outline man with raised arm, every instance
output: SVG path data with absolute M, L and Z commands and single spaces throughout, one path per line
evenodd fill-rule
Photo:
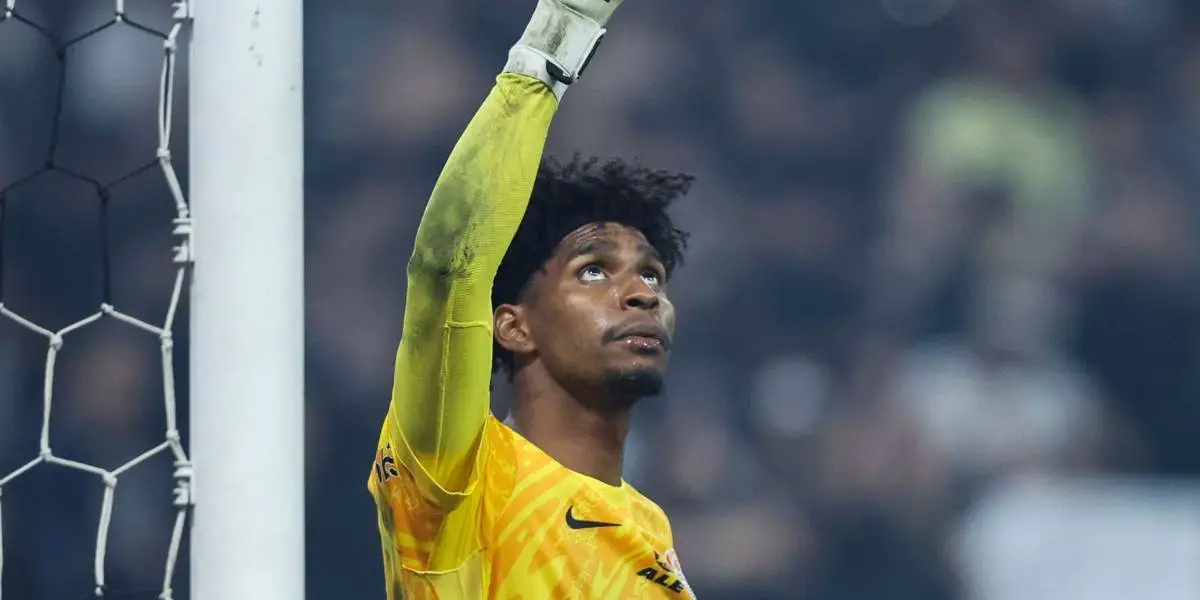
M 559 101 L 589 63 L 620 0 L 540 0 L 524 33 L 510 51 L 506 66 L 450 155 L 423 216 L 408 267 L 407 304 L 390 408 L 383 427 L 369 489 L 377 504 L 388 599 L 588 599 L 693 598 L 673 548 L 672 530 L 663 511 L 622 479 L 623 446 L 635 402 L 660 393 L 674 330 L 674 311 L 666 292 L 668 278 L 681 261 L 686 238 L 665 212 L 670 203 L 687 192 L 691 177 L 650 170 L 618 160 L 542 160 L 544 144 Z M 505 423 L 490 414 L 491 377 L 500 369 L 515 389 L 515 406 Z

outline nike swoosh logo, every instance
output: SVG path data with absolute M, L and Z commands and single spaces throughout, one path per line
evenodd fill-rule
M 619 527 L 621 523 L 615 523 L 596 521 L 584 520 L 576 519 L 573 515 L 573 506 L 568 508 L 566 515 L 566 523 L 569 528 L 578 530 L 582 529 L 606 527 Z

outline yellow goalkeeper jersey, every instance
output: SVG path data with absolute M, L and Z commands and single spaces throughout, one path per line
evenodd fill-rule
M 497 82 L 453 150 L 439 178 L 422 219 L 408 270 L 407 302 L 390 407 L 382 429 L 368 487 L 377 506 L 388 600 L 441 600 L 660 599 L 693 597 L 675 552 L 669 521 L 661 509 L 627 483 L 614 487 L 566 468 L 489 413 L 492 354 L 491 283 L 528 203 L 557 100 L 543 82 L 507 72 Z

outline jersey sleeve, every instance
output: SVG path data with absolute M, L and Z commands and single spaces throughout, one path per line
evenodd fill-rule
M 400 467 L 407 471 L 423 498 L 442 511 L 452 510 L 473 488 L 478 470 L 476 464 L 485 444 L 483 433 L 489 409 L 493 343 L 491 293 L 493 278 L 525 212 L 558 101 L 539 79 L 503 72 L 461 136 L 438 179 L 421 220 L 407 270 L 408 286 L 402 336 L 396 358 L 391 404 L 380 440 L 380 449 L 388 445 Z

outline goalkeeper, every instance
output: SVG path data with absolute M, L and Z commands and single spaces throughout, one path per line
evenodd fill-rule
M 408 267 L 407 303 L 390 408 L 383 427 L 369 489 L 377 504 L 388 599 L 620 599 L 693 597 L 675 554 L 671 529 L 664 511 L 622 479 L 623 446 L 635 402 L 660 392 L 672 342 L 674 311 L 666 293 L 667 280 L 682 258 L 685 238 L 665 212 L 671 202 L 686 193 L 691 178 L 613 161 L 541 161 L 549 126 L 564 93 L 586 67 L 619 0 L 540 0 L 524 33 L 510 51 L 507 64 L 450 155 L 424 212 Z M 517 397 L 510 419 L 502 423 L 489 411 L 491 379 L 496 369 L 505 370 Z

